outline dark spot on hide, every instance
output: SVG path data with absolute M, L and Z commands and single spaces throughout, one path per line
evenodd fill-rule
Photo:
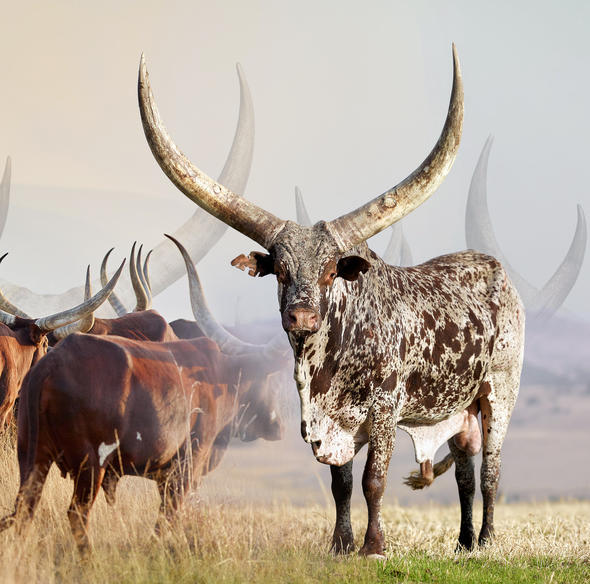
M 423 311 L 423 316 L 424 328 L 434 330 L 436 324 L 434 319 L 432 315 L 426 311 Z
M 421 375 L 419 371 L 413 371 L 408 377 L 406 381 L 406 390 L 409 395 L 415 394 L 421 388 L 422 382 Z
M 405 337 L 402 337 L 402 339 L 400 343 L 399 352 L 400 358 L 403 362 L 405 360 L 406 350 L 406 341 Z

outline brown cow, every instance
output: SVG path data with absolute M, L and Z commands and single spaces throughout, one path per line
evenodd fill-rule
M 267 375 L 284 366 L 284 352 L 270 344 L 265 347 L 243 343 L 231 354 L 223 353 L 215 342 L 206 338 L 161 343 L 86 334 L 72 334 L 58 344 L 26 377 L 21 392 L 21 407 L 18 423 L 18 454 L 21 480 L 14 513 L 0 521 L 0 531 L 16 521 L 21 525 L 33 516 L 48 470 L 55 461 L 64 476 L 68 472 L 75 482 L 74 492 L 68 514 L 75 539 L 81 551 L 89 547 L 86 531 L 89 511 L 102 485 L 108 502 L 112 503 L 118 478 L 124 474 L 136 474 L 156 481 L 162 498 L 161 509 L 168 517 L 178 506 L 185 492 L 198 484 L 201 477 L 217 465 L 234 428 L 243 439 L 250 440 L 260 437 L 271 440 L 280 439 L 283 431 L 282 422 L 268 392 L 268 384 L 260 384 L 260 362 L 251 355 L 263 351 L 274 365 L 266 366 Z M 236 349 L 233 338 L 226 332 L 221 340 L 225 347 Z M 188 272 L 192 299 L 195 270 L 191 262 L 192 272 Z
M 53 315 L 35 319 L 22 317 L 0 310 L 0 431 L 4 430 L 11 421 L 13 416 L 13 410 L 23 379 L 30 368 L 46 354 L 48 346 L 47 335 L 55 329 L 76 321 L 97 309 L 106 299 L 113 289 L 121 273 L 124 262 L 108 284 L 94 296 L 74 308 Z M 17 313 L 22 314 L 18 309 L 13 307 Z
M 89 545 L 86 532 L 89 511 L 102 484 L 108 496 L 112 498 L 118 477 L 124 474 L 135 474 L 156 480 L 162 498 L 161 509 L 168 516 L 180 503 L 184 492 L 197 484 L 201 476 L 208 472 L 214 441 L 232 424 L 248 425 L 248 417 L 239 415 L 259 398 L 252 394 L 252 380 L 258 372 L 257 365 L 248 354 L 233 356 L 222 353 L 214 342 L 206 338 L 163 343 L 139 341 L 117 337 L 73 334 L 62 341 L 30 371 L 23 384 L 18 425 L 18 454 L 21 480 L 15 512 L 0 523 L 0 530 L 18 520 L 31 519 L 38 502 L 47 473 L 55 461 L 64 476 L 68 472 L 75 482 L 74 492 L 68 514 L 75 539 L 82 550 Z M 274 424 L 263 437 L 278 438 L 282 431 L 280 419 L 271 413 L 270 420 Z M 248 433 L 248 427 L 239 427 L 240 433 Z

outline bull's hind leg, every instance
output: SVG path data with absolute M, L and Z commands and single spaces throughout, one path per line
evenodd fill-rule
M 79 550 L 82 554 L 89 550 L 89 541 L 87 532 L 89 512 L 100 489 L 105 469 L 95 464 L 90 466 L 85 465 L 79 472 L 75 480 L 74 490 L 70 506 L 68 510 L 68 517 L 73 535 Z
M 336 521 L 332 541 L 331 551 L 336 554 L 345 554 L 353 551 L 354 547 L 354 541 L 353 532 L 350 519 L 350 506 L 353 484 L 353 478 L 352 471 L 353 461 L 352 460 L 341 466 L 330 465 L 332 482 L 331 483 L 331 488 L 335 503 L 336 509 Z
M 491 376 L 491 392 L 487 395 L 480 398 L 481 416 L 483 433 L 483 451 L 481 473 L 481 488 L 483 499 L 483 516 L 482 527 L 478 539 L 478 544 L 484 547 L 494 536 L 494 508 L 500 474 L 501 460 L 501 450 L 517 395 L 520 372 L 520 367 L 517 374 L 499 374 Z
M 0 532 L 16 523 L 17 531 L 20 535 L 30 523 L 33 517 L 41 496 L 44 484 L 53 460 L 48 457 L 44 457 L 41 459 L 37 458 L 31 470 L 26 470 L 21 467 L 21 481 L 15 504 L 15 511 L 10 515 L 5 517 L 0 520 Z
M 475 535 L 473 524 L 473 503 L 475 491 L 475 474 L 473 457 L 457 447 L 453 437 L 448 442 L 448 444 L 455 462 L 455 476 L 458 488 L 461 512 L 461 517 L 460 532 L 458 541 L 456 551 L 460 551 L 464 549 L 469 550 L 474 549 Z

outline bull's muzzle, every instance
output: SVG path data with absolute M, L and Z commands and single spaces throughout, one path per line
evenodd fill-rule
M 284 311 L 282 315 L 282 323 L 284 330 L 288 333 L 297 333 L 308 334 L 317 332 L 320 326 L 321 320 L 319 313 L 314 310 L 307 308 L 292 308 Z

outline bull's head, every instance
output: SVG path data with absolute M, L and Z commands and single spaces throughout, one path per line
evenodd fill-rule
M 455 48 L 453 47 L 454 74 L 452 94 L 446 122 L 438 142 L 420 167 L 398 185 L 354 211 L 329 222 L 320 222 L 312 227 L 304 227 L 292 222 L 283 220 L 235 194 L 203 173 L 188 160 L 172 141 L 162 123 L 152 95 L 144 58 L 141 59 L 138 90 L 141 115 L 146 136 L 153 153 L 163 170 L 183 193 L 201 207 L 263 246 L 269 253 L 252 252 L 249 256 L 239 256 L 232 263 L 242 269 L 248 269 L 251 276 L 276 275 L 279 287 L 279 299 L 283 325 L 286 331 L 300 336 L 319 331 L 331 287 L 336 279 L 354 280 L 371 266 L 366 258 L 358 257 L 351 250 L 409 213 L 428 198 L 440 184 L 450 169 L 457 151 L 461 134 L 463 114 L 463 90 L 460 70 Z
M 342 289 L 345 281 L 354 281 L 371 268 L 371 258 L 364 241 L 401 219 L 427 199 L 441 183 L 452 166 L 460 141 L 463 116 L 463 87 L 456 50 L 453 45 L 454 78 L 449 108 L 443 131 L 432 151 L 420 166 L 399 184 L 355 210 L 329 222 L 320 222 L 309 228 L 283 220 L 235 194 L 203 173 L 188 160 L 171 140 L 161 121 L 150 87 L 144 58 L 141 59 L 138 89 L 140 109 L 145 134 L 154 156 L 166 174 L 188 198 L 219 219 L 260 244 L 268 253 L 253 252 L 249 255 L 236 258 L 232 263 L 242 269 L 247 269 L 252 276 L 276 275 L 282 323 L 296 351 L 309 340 L 322 337 L 322 320 L 337 289 Z M 298 383 L 302 404 L 302 412 L 310 412 L 316 403 L 303 376 Z M 347 428 L 349 420 L 338 421 L 338 427 Z M 314 440 L 308 427 L 305 437 L 309 442 Z M 339 465 L 346 462 L 344 455 Z

